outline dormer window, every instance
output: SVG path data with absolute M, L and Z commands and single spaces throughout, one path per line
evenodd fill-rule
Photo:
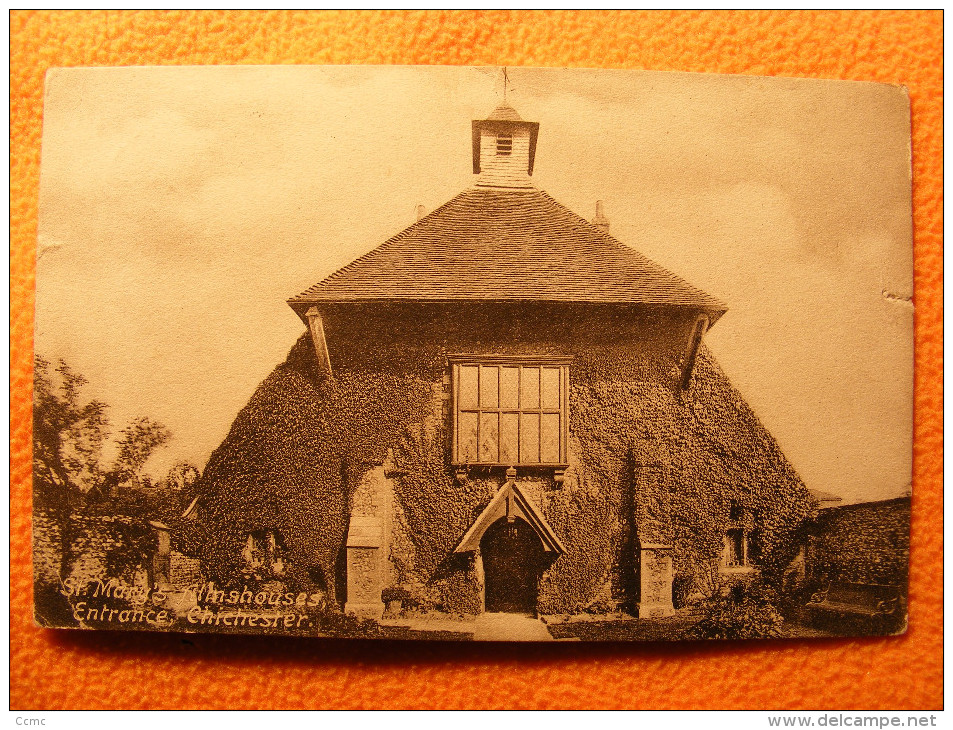
M 497 134 L 496 149 L 496 154 L 499 156 L 507 156 L 512 154 L 512 135 L 508 134 Z

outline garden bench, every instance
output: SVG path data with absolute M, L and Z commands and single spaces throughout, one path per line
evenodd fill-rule
M 869 627 L 877 629 L 890 629 L 893 620 L 898 617 L 901 607 L 901 592 L 899 587 L 889 585 L 843 582 L 831 582 L 812 596 L 806 607 L 813 615 L 821 615 L 829 618 L 837 616 L 855 623 L 860 622 Z

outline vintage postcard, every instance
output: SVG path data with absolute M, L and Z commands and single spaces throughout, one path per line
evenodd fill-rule
M 42 149 L 35 346 L 33 547 L 36 621 L 44 627 L 447 640 L 675 640 L 899 634 L 906 629 L 912 446 L 913 341 L 910 105 L 903 87 L 861 82 L 592 70 L 356 66 L 346 67 L 57 68 L 47 75 Z

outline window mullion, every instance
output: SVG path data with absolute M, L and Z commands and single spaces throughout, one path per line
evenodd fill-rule
M 461 460 L 460 447 L 459 441 L 460 437 L 459 417 L 460 409 L 460 397 L 459 393 L 460 385 L 460 364 L 454 364 L 452 369 L 453 379 L 452 387 L 453 391 L 453 428 L 454 460 L 458 462 Z
M 536 459 L 537 463 L 542 463 L 542 448 L 543 444 L 542 421 L 543 395 L 544 367 L 539 367 L 538 390 L 537 398 L 538 396 L 539 411 L 536 418 L 537 428 L 537 448 Z
M 482 422 L 482 378 L 483 364 L 477 364 L 477 381 L 476 385 L 477 391 L 477 404 L 476 427 L 476 452 L 475 456 L 477 463 L 481 462 L 482 452 L 481 430 Z
M 568 367 L 561 365 L 559 368 L 559 376 L 558 380 L 560 389 L 558 403 L 559 408 L 558 415 L 558 452 L 559 462 L 563 464 L 567 462 L 568 458 L 568 432 L 567 427 L 568 399 Z
M 523 459 L 522 448 L 522 394 L 523 366 L 518 364 L 517 395 L 517 416 L 516 420 L 517 424 L 516 443 L 517 459 L 517 463 L 522 463 Z
M 503 425 L 502 418 L 502 366 L 496 366 L 497 386 L 497 401 L 496 422 L 497 426 L 496 431 L 496 445 L 497 463 L 499 463 L 501 458 L 502 442 L 502 429 Z

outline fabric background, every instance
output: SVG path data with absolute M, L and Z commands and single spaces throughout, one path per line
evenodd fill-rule
M 942 11 L 717 11 L 477 11 L 165 12 L 12 11 L 11 16 L 11 707 L 15 709 L 469 708 L 798 709 L 939 709 L 942 703 Z M 41 630 L 32 624 L 30 563 L 31 381 L 35 243 L 44 73 L 53 66 L 241 63 L 521 65 L 625 68 L 867 80 L 907 84 L 912 98 L 915 244 L 916 408 L 909 632 L 903 637 L 847 640 L 649 645 L 498 645 L 408 644 Z

